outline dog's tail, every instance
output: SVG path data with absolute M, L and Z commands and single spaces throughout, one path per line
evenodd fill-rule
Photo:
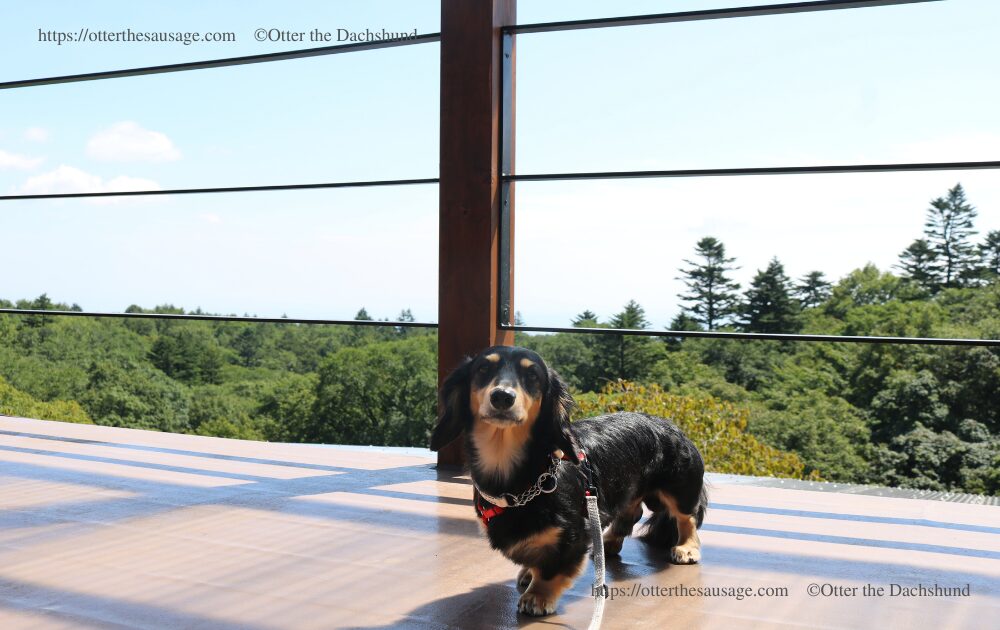
M 678 535 L 676 522 L 667 510 L 653 512 L 651 517 L 645 522 L 645 530 L 642 535 L 642 540 L 651 546 L 663 548 L 670 548 L 678 544 Z M 694 514 L 697 527 L 701 528 L 708 506 L 708 491 L 703 485 Z
M 700 493 L 698 506 L 694 514 L 696 522 L 696 526 L 700 528 L 703 522 L 708 506 L 709 499 L 708 494 L 707 487 L 703 485 Z

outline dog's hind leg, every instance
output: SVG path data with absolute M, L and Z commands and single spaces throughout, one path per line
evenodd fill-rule
M 676 564 L 691 564 L 699 562 L 701 557 L 700 542 L 697 530 L 699 522 L 697 506 L 692 510 L 695 514 L 685 512 L 679 507 L 677 499 L 671 494 L 662 491 L 658 493 L 658 498 L 669 511 L 671 518 L 676 522 L 677 534 L 677 544 L 671 548 L 671 561 Z
M 631 535 L 635 524 L 642 518 L 642 506 L 641 499 L 634 502 L 615 516 L 607 530 L 603 536 L 604 550 L 607 555 L 616 555 L 620 553 L 625 538 Z

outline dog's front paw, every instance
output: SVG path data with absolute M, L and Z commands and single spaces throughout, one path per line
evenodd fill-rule
M 533 575 L 530 568 L 526 567 L 522 567 L 519 571 L 516 578 L 516 585 L 519 592 L 524 593 L 530 585 L 533 578 Z
M 682 546 L 678 545 L 671 549 L 671 559 L 674 564 L 693 564 L 699 562 L 701 557 L 700 548 L 694 545 L 688 546 L 686 545 Z
M 520 598 L 518 604 L 518 611 L 525 614 L 533 616 L 542 616 L 555 613 L 556 609 L 556 600 L 550 600 L 537 593 L 525 592 Z

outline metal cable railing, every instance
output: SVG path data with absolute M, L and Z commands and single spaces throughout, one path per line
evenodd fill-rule
M 369 320 L 343 320 L 279 317 L 267 317 L 224 315 L 129 312 L 116 313 L 112 312 L 70 311 L 57 310 L 0 308 L 0 314 L 47 316 L 148 319 L 233 322 L 287 324 L 313 324 L 381 327 L 437 328 L 437 323 Z
M 357 43 L 245 56 L 164 65 L 4 82 L 0 82 L 0 90 L 27 88 L 57 84 L 111 79 L 263 63 L 406 46 L 441 41 L 439 32 L 403 39 Z M 439 178 L 414 178 L 408 179 L 333 182 L 247 186 L 211 187 L 151 190 L 10 195 L 0 195 L 0 201 L 82 198 L 255 192 L 379 187 L 438 184 Z M 421 322 L 395 322 L 371 320 L 344 320 L 308 318 L 231 316 L 198 314 L 72 311 L 0 308 L 0 314 L 31 316 L 52 316 L 240 322 L 287 324 L 313 324 L 381 327 L 436 328 L 437 323 Z
M 599 179 L 669 178 L 850 173 L 875 173 L 951 170 L 1000 169 L 1000 161 L 949 162 L 807 166 L 518 174 L 512 173 L 511 142 L 513 107 L 513 55 L 507 54 L 501 79 L 504 97 L 501 109 L 501 127 L 504 138 L 499 162 L 501 166 L 502 199 L 507 200 L 509 185 L 515 182 L 568 181 Z M 504 29 L 504 52 L 508 53 L 514 34 L 522 34 L 789 14 L 934 2 L 941 0 L 819 0 L 813 1 L 632 16 L 514 25 Z M 500 319 L 499 329 L 527 332 L 602 334 L 675 338 L 699 338 L 854 343 L 974 346 L 1000 347 L 1000 340 L 977 339 L 756 333 L 720 331 L 663 331 L 628 329 L 530 326 L 513 325 L 509 283 L 504 281 L 511 262 L 504 258 L 507 248 L 501 246 Z M 254 64 L 413 45 L 440 41 L 440 32 L 403 39 L 330 46 L 210 60 L 14 81 L 0 82 L 0 90 Z M 439 184 L 439 178 L 409 179 L 218 187 L 106 192 L 93 192 L 0 196 L 0 201 L 101 197 L 255 192 Z M 435 328 L 438 324 L 423 322 L 402 322 L 151 313 L 120 313 L 0 308 L 0 314 L 73 316 L 245 322 Z M 502 217 L 509 221 L 511 209 L 502 202 Z M 500 238 L 510 239 L 509 230 L 505 227 Z
M 973 346 L 1000 347 L 1000 340 L 957 338 L 938 338 L 916 337 L 836 335 L 785 333 L 767 333 L 724 331 L 683 331 L 636 329 L 623 329 L 600 327 L 556 327 L 513 325 L 500 325 L 500 329 L 521 332 L 539 332 L 562 333 L 597 334 L 670 338 L 699 338 L 801 342 L 854 343 L 920 345 Z
M 79 198 L 169 195 L 220 193 L 231 193 L 330 189 L 400 186 L 438 184 L 439 178 L 422 178 L 417 179 L 383 180 L 336 182 L 324 182 L 320 183 L 219 187 L 126 191 L 62 193 L 13 195 L 0 195 L 0 201 Z
M 852 173 L 876 173 L 992 169 L 1000 169 L 1000 161 L 979 161 L 767 167 L 696 169 L 517 174 L 509 166 L 511 161 L 502 154 L 500 162 L 506 166 L 501 177 L 503 183 L 654 178 L 677 178 Z M 520 332 L 539 332 L 618 335 L 669 338 L 712 338 L 716 339 L 855 343 L 1000 347 L 1000 340 L 981 339 L 799 334 L 781 334 L 721 331 L 664 331 L 633 329 L 534 326 L 514 325 L 509 285 L 504 282 L 505 274 L 501 273 L 500 294 L 500 329 Z M 940 0 L 822 0 L 816 1 L 702 10 L 668 13 L 516 25 L 505 29 L 506 35 L 556 32 L 587 29 L 686 22 L 747 17 L 752 17 L 935 2 Z M 507 250 L 501 246 L 501 270 L 509 269 L 510 261 L 503 258 Z M 505 66 L 504 85 L 508 82 L 507 72 L 513 69 Z
M 0 90 L 119 78 L 178 72 L 272 62 L 365 51 L 436 42 L 440 42 L 440 33 L 432 33 L 403 39 L 387 40 L 336 45 L 253 55 L 163 65 L 87 73 L 23 80 L 0 82 Z
M 733 168 L 659 170 L 584 172 L 503 175 L 504 181 L 521 182 L 595 180 L 647 178 L 678 178 L 744 176 L 855 173 L 877 173 L 960 170 L 1000 169 L 1000 161 L 908 163 L 884 164 L 836 165 Z
M 728 8 L 722 8 L 666 13 L 576 20 L 517 25 L 509 27 L 506 31 L 517 34 L 552 32 L 614 27 L 674 23 L 734 18 L 763 16 L 873 7 L 934 2 L 942 0 L 821 0 L 809 2 L 800 2 Z

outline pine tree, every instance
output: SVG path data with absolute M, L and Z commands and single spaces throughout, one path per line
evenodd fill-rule
M 680 270 L 683 275 L 677 279 L 684 280 L 689 292 L 677 296 L 683 301 L 689 303 L 683 307 L 685 313 L 710 330 L 714 330 L 724 323 L 739 310 L 737 292 L 740 287 L 727 276 L 727 272 L 739 268 L 731 265 L 736 259 L 726 257 L 724 244 L 712 237 L 704 237 L 695 246 L 696 255 L 701 258 L 702 262 L 684 261 L 691 267 Z
M 596 313 L 588 309 L 576 316 L 572 321 L 572 325 L 575 327 L 592 328 L 599 327 L 598 317 Z
M 26 306 L 34 310 L 57 310 L 55 305 L 45 292 Z M 40 328 L 52 322 L 53 320 L 52 316 L 44 315 L 33 315 L 26 318 L 27 325 L 34 328 Z
M 403 324 L 412 323 L 416 321 L 410 308 L 406 308 L 401 310 L 395 321 Z M 399 336 L 406 336 L 412 334 L 416 329 L 404 325 L 394 327 L 394 332 Z
M 701 324 L 698 320 L 683 312 L 675 316 L 671 322 L 669 330 L 676 331 L 699 331 L 704 330 Z
M 903 273 L 905 278 L 932 292 L 937 292 L 942 284 L 942 279 L 936 253 L 926 239 L 917 239 L 905 250 L 899 255 L 900 262 L 897 266 Z
M 974 274 L 976 256 L 970 238 L 976 233 L 972 226 L 977 215 L 976 209 L 967 203 L 964 190 L 959 183 L 954 188 L 950 189 L 946 197 L 940 197 L 932 201 L 927 213 L 925 228 L 926 239 L 939 262 L 942 284 L 946 288 L 961 286 Z
M 985 240 L 978 248 L 981 261 L 981 267 L 982 275 L 988 280 L 992 280 L 1000 277 L 1000 230 L 994 230 L 987 233 Z
M 396 319 L 397 322 L 406 323 L 412 323 L 416 321 L 412 313 L 411 309 L 407 308 L 402 310 Z
M 648 327 L 649 323 L 645 316 L 644 309 L 634 300 L 630 300 L 625 306 L 624 310 L 614 315 L 609 323 L 611 328 L 622 329 L 644 329 Z
M 832 286 L 830 282 L 826 281 L 824 273 L 820 271 L 812 271 L 802 278 L 799 284 L 794 288 L 794 293 L 803 308 L 810 308 L 818 306 L 824 302 L 830 295 Z
M 801 328 L 798 319 L 799 308 L 791 296 L 791 282 L 777 258 L 773 258 L 765 270 L 758 270 L 746 294 L 743 327 L 749 332 L 776 333 L 795 333 Z
M 700 322 L 690 315 L 682 311 L 674 317 L 669 326 L 669 330 L 674 331 L 700 331 L 704 329 Z M 683 337 L 665 337 L 664 340 L 668 348 L 673 349 L 678 349 L 681 345 L 685 338 Z
M 647 360 L 652 343 L 649 338 L 639 336 L 606 334 L 599 337 L 596 355 L 600 359 L 603 376 L 609 379 L 621 378 L 628 380 L 638 380 L 644 376 L 650 367 Z M 625 305 L 624 310 L 614 315 L 606 324 L 607 328 L 624 329 L 646 329 L 649 325 L 643 308 L 632 299 Z
M 366 309 L 363 306 L 357 313 L 354 318 L 354 320 L 359 321 L 372 321 L 373 318 L 369 315 Z

